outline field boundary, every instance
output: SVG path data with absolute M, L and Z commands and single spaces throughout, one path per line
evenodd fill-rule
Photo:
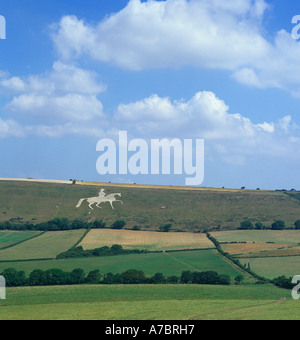
M 1 260 L 0 263 L 9 263 L 26 262 L 43 261 L 48 261 L 57 260 L 54 258 L 40 258 L 38 259 L 29 259 L 13 260 Z
M 79 239 L 70 249 L 70 250 L 76 248 L 83 240 L 86 236 L 91 230 L 93 228 L 88 228 Z
M 261 281 L 268 282 L 269 280 L 257 274 L 252 271 L 245 268 L 239 261 L 239 260 L 234 259 L 230 254 L 224 252 L 224 251 L 221 247 L 219 242 L 207 232 L 206 235 L 209 240 L 216 246 L 216 250 L 218 251 L 219 255 L 226 259 L 230 262 L 233 267 L 234 265 L 238 267 L 245 273 L 246 273 L 254 278 L 259 280 Z

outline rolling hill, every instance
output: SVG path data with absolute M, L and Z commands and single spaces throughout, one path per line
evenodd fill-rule
M 124 219 L 127 223 L 126 228 L 132 228 L 137 225 L 142 230 L 158 230 L 161 225 L 171 223 L 173 231 L 193 231 L 205 228 L 230 229 L 236 229 L 244 219 L 250 219 L 254 222 L 260 222 L 268 226 L 275 220 L 280 219 L 286 222 L 287 227 L 292 227 L 295 221 L 300 219 L 300 202 L 295 194 L 278 191 L 261 191 L 218 189 L 174 187 L 165 187 L 100 183 L 90 183 L 80 182 L 74 185 L 64 183 L 0 180 L 0 222 L 6 221 L 38 223 L 47 221 L 56 217 L 92 221 L 96 219 L 101 219 L 109 226 L 118 219 Z M 92 211 L 85 200 L 78 209 L 76 206 L 80 199 L 84 198 L 97 197 L 101 189 L 105 189 L 105 195 L 116 193 L 121 193 L 120 202 L 113 202 L 114 211 L 108 202 L 101 203 L 100 208 L 94 206 Z

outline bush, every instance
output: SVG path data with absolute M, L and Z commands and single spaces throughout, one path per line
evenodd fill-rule
M 284 230 L 286 228 L 285 223 L 284 221 L 278 220 L 274 222 L 271 227 L 272 230 Z
M 297 220 L 294 224 L 296 230 L 300 230 L 300 220 Z
M 160 231 L 163 232 L 169 232 L 172 227 L 172 224 L 166 224 L 161 226 L 160 227 Z
M 272 283 L 281 288 L 288 289 L 292 289 L 294 288 L 294 284 L 292 282 L 292 278 L 288 278 L 284 276 L 281 276 L 272 280 Z
M 249 220 L 244 220 L 246 221 L 241 222 L 240 227 L 239 229 L 244 230 L 249 230 L 254 229 L 253 223 Z
M 111 227 L 113 228 L 111 229 L 123 229 L 125 227 L 126 223 L 124 220 L 118 220 L 114 222 Z

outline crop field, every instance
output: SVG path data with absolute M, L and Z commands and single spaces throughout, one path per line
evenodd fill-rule
M 283 230 L 279 231 L 267 230 L 252 230 L 248 231 L 239 231 L 217 232 L 212 234 L 221 242 L 229 242 L 221 245 L 223 250 L 233 255 L 240 260 L 242 264 L 250 264 L 251 270 L 264 277 L 270 279 L 284 275 L 288 277 L 293 277 L 300 274 L 300 231 L 296 230 Z M 247 242 L 245 243 L 232 243 L 230 242 Z
M 250 243 L 228 244 L 222 244 L 222 249 L 232 255 L 234 255 L 240 257 L 249 255 L 253 256 L 257 254 L 257 256 L 266 254 L 275 253 L 282 250 L 283 247 L 285 251 L 286 250 L 290 250 L 291 249 L 287 247 L 291 246 L 287 244 L 276 244 L 262 243 L 256 242 L 254 243 Z
M 73 246 L 83 234 L 85 232 L 82 230 L 74 230 L 70 231 L 66 231 L 48 232 L 44 233 L 40 236 L 30 239 L 13 247 L 8 248 L 6 249 L 0 250 L 0 261 L 23 260 L 34 259 L 55 258 L 59 253 L 67 250 Z
M 121 230 L 107 230 L 102 229 L 98 230 L 91 230 L 85 237 L 79 245 L 83 247 L 83 249 L 93 249 L 105 246 L 111 246 L 117 243 L 127 249 L 144 249 L 150 251 L 181 250 L 182 249 L 197 249 L 214 248 L 213 243 L 207 238 L 205 234 L 185 233 L 180 232 L 172 233 L 167 233 Z
M 249 285 L 224 287 L 216 286 L 176 285 L 147 285 L 139 286 L 135 285 L 125 286 L 81 286 L 14 288 L 7 289 L 7 300 L 0 301 L 0 320 L 117 320 L 212 320 L 216 319 L 233 320 L 299 320 L 299 302 L 291 299 L 289 292 L 270 285 L 262 286 Z
M 36 231 L 26 231 L 22 232 L 14 231 L 3 231 L 1 232 L 0 233 L 0 250 L 11 246 L 17 243 L 19 243 L 34 237 L 40 234 L 40 232 Z
M 213 236 L 220 242 L 259 242 L 263 243 L 270 242 L 285 244 L 296 245 L 300 245 L 300 231 L 296 230 L 278 230 L 280 231 L 272 230 L 235 230 L 233 231 L 228 231 L 212 233 L 212 237 Z

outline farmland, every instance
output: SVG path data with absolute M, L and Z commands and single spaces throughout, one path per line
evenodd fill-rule
M 288 292 L 270 285 L 262 286 L 250 285 L 221 287 L 211 286 L 183 285 L 137 285 L 129 286 L 120 285 L 116 286 L 83 286 L 12 288 L 8 289 L 6 301 L 0 301 L 0 305 L 6 308 L 0 308 L 0 320 L 7 320 L 125 320 L 211 320 L 215 319 L 234 320 L 297 320 L 299 316 L 299 302 L 291 299 Z
M 82 230 L 77 230 L 75 231 L 68 231 L 48 232 L 43 234 L 38 237 L 34 238 L 10 248 L 4 250 L 0 250 L 0 261 L 13 260 L 23 260 L 36 259 L 55 258 L 59 252 L 67 250 L 73 246 L 79 238 L 83 235 L 84 231 Z M 1 232 L 0 235 L 1 238 Z
M 79 245 L 86 249 L 92 249 L 104 246 L 111 246 L 116 243 L 128 249 L 145 249 L 151 251 L 180 250 L 183 249 L 198 249 L 213 248 L 214 246 L 207 238 L 205 234 L 182 233 L 183 232 L 171 233 L 143 232 L 124 230 L 106 230 L 103 229 L 99 230 L 91 230 Z
M 239 231 L 217 232 L 212 234 L 221 242 L 223 242 L 222 249 L 239 259 L 244 264 L 250 264 L 252 270 L 258 274 L 270 279 L 283 275 L 288 277 L 292 276 L 299 275 L 300 261 L 300 253 L 299 249 L 300 237 L 300 232 L 297 230 L 290 230 L 272 231 L 268 230 L 256 231 L 251 230 L 249 231 Z
M 260 276 L 269 279 L 284 275 L 289 276 L 297 275 L 300 262 L 300 230 L 236 230 L 242 220 L 249 219 L 269 225 L 276 219 L 283 219 L 290 228 L 300 216 L 300 201 L 293 196 L 280 192 L 250 191 L 235 190 L 182 188 L 99 184 L 81 182 L 79 186 L 56 183 L 0 182 L 0 222 L 12 222 L 17 226 L 31 225 L 32 230 L 0 230 L 0 273 L 9 268 L 22 272 L 28 277 L 35 270 L 45 271 L 55 269 L 69 272 L 81 268 L 86 276 L 91 271 L 99 270 L 101 280 L 109 273 L 119 275 L 133 269 L 143 272 L 146 278 L 150 278 L 159 272 L 166 277 L 179 277 L 184 272 L 199 273 L 213 271 L 230 278 L 231 286 L 215 286 L 191 284 L 113 285 L 92 285 L 7 288 L 7 300 L 0 302 L 5 309 L 0 308 L 0 319 L 124 319 L 129 320 L 162 319 L 196 320 L 209 319 L 292 319 L 297 317 L 297 302 L 291 299 L 290 291 L 280 289 L 269 283 L 256 285 L 258 278 L 239 266 L 227 257 L 222 255 L 203 230 L 208 229 L 224 251 Z M 98 229 L 48 230 L 34 230 L 34 224 L 46 222 L 56 218 L 64 218 L 89 222 L 100 220 L 104 222 Z M 90 251 L 103 247 L 111 247 L 115 245 L 130 250 L 144 250 L 144 253 L 107 256 L 97 256 L 56 259 L 57 255 L 77 247 Z M 99 190 L 104 188 L 106 194 L 120 192 L 123 204 L 114 202 L 114 211 L 108 203 L 102 203 L 100 208 L 89 209 L 87 203 L 83 202 L 80 208 L 74 208 L 81 198 L 98 196 Z M 111 224 L 117 220 L 127 221 L 124 230 L 112 229 Z M 172 225 L 170 232 L 159 232 L 160 226 L 168 223 Z M 243 276 L 242 285 L 234 285 L 237 276 Z

